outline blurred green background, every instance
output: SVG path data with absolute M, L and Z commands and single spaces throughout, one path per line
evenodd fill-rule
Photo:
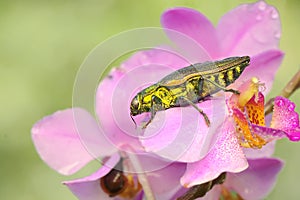
M 0 88 L 1 94 L 0 103 L 1 107 L 0 118 L 0 156 L 1 160 L 0 169 L 0 199 L 16 199 L 29 200 L 42 199 L 46 200 L 55 199 L 76 199 L 66 187 L 60 184 L 61 181 L 87 174 L 89 170 L 94 168 L 92 164 L 82 172 L 70 177 L 61 176 L 43 163 L 37 154 L 31 140 L 30 129 L 37 120 L 58 110 L 71 107 L 73 83 L 78 69 L 85 57 L 97 44 L 111 36 L 125 30 L 139 27 L 160 26 L 160 15 L 167 7 L 182 6 L 188 6 L 199 10 L 216 24 L 222 15 L 239 4 L 252 1 L 224 0 L 220 1 L 215 0 L 209 1 L 194 0 L 188 1 L 172 0 L 123 0 L 81 1 L 73 0 L 35 1 L 31 0 L 25 1 L 0 1 Z M 281 48 L 286 54 L 284 61 L 277 75 L 275 84 L 270 96 L 276 95 L 282 87 L 299 68 L 300 44 L 299 35 L 300 3 L 296 0 L 271 0 L 267 3 L 275 5 L 281 14 L 282 24 L 282 33 Z M 299 184 L 300 175 L 298 171 L 300 167 L 300 161 L 298 152 L 300 152 L 300 143 L 292 143 L 285 140 L 277 142 L 276 156 L 280 157 L 286 161 L 286 165 L 279 177 L 276 187 L 267 199 L 298 199 L 300 195 Z M 300 112 L 300 90 L 290 98 L 298 104 L 297 111 Z

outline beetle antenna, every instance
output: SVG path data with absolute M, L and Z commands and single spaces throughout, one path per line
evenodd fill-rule
M 131 114 L 130 116 L 135 125 L 135 129 L 137 129 L 137 125 L 135 121 L 132 116 Z

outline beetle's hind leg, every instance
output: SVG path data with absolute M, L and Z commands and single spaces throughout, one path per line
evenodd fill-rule
M 185 103 L 192 106 L 193 107 L 203 116 L 208 127 L 210 126 L 210 121 L 206 113 L 202 110 L 194 103 L 188 99 L 184 97 L 181 97 L 180 100 L 181 101 L 184 103 Z

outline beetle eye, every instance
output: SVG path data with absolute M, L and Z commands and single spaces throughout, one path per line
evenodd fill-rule
M 132 107 L 136 110 L 138 110 L 139 106 L 139 102 L 137 98 L 134 98 L 131 104 Z

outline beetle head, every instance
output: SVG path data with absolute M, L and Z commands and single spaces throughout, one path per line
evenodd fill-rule
M 133 116 L 140 114 L 141 112 L 140 107 L 141 109 L 141 104 L 139 98 L 140 100 L 139 95 L 139 94 L 137 95 L 132 99 L 130 107 L 130 115 Z

